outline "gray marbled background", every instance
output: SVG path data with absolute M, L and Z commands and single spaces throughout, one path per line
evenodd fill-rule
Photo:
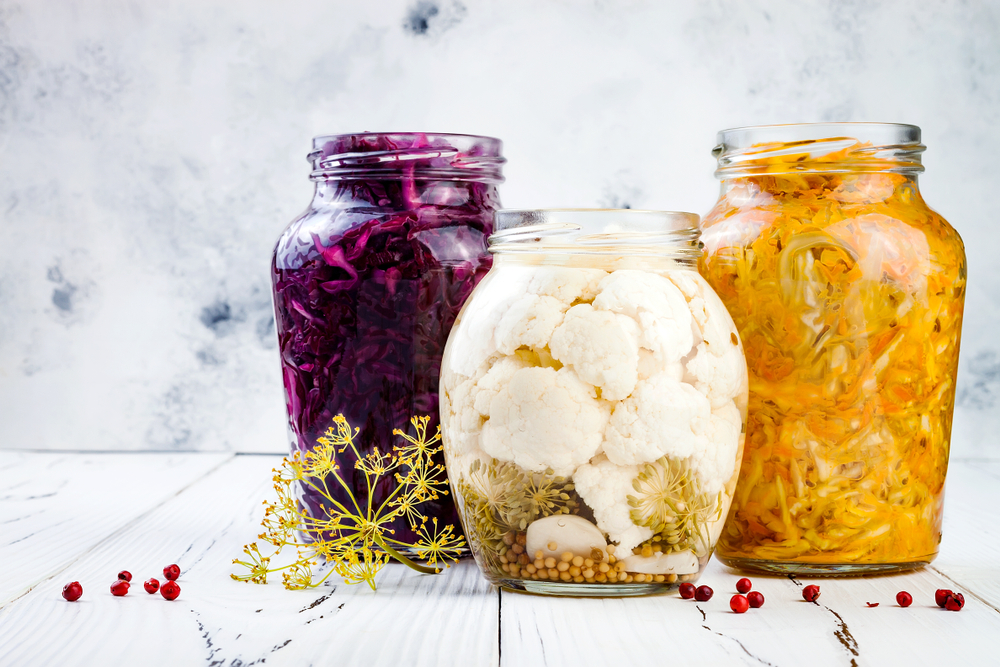
M 1000 455 L 1000 271 L 995 260 L 1000 240 L 993 199 L 1000 172 L 1000 4 L 993 2 L 765 2 L 430 0 L 330 2 L 187 0 L 169 2 L 0 0 L 0 448 L 285 450 L 283 403 L 269 296 L 268 263 L 272 244 L 285 224 L 307 205 L 311 192 L 305 155 L 315 134 L 367 130 L 424 130 L 488 134 L 503 138 L 509 163 L 501 193 L 507 207 L 623 205 L 707 212 L 717 194 L 711 150 L 717 130 L 737 125 L 830 120 L 879 120 L 919 124 L 928 148 L 922 185 L 926 199 L 958 228 L 968 247 L 970 275 L 954 448 L 965 454 Z

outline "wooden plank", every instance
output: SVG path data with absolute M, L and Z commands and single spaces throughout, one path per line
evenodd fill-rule
M 265 661 L 269 665 L 335 664 L 340 665 L 497 665 L 498 598 L 469 562 L 436 576 L 421 575 L 399 565 L 390 565 L 380 574 L 378 591 L 331 582 L 313 591 L 285 591 L 277 581 L 262 587 L 230 580 L 231 561 L 259 531 L 261 500 L 270 494 L 270 469 L 279 463 L 280 457 L 238 456 L 78 561 L 58 579 L 48 581 L 0 612 L 0 664 L 187 664 L 246 665 Z M 145 593 L 138 583 L 174 561 L 182 567 L 181 596 L 173 603 Z M 136 583 L 126 598 L 113 598 L 107 589 L 119 569 L 130 568 Z M 72 578 L 80 580 L 86 590 L 80 603 L 67 603 L 60 598 L 61 586 Z M 59 628 L 56 642 L 50 629 Z
M 949 475 L 944 541 L 941 556 L 935 567 L 904 575 L 842 579 L 814 579 L 823 591 L 817 605 L 801 600 L 802 581 L 789 578 L 749 575 L 766 598 L 765 607 L 740 615 L 730 612 L 728 603 L 742 574 L 713 561 L 701 582 L 712 586 L 716 595 L 707 604 L 682 600 L 676 595 L 639 599 L 575 599 L 545 598 L 504 592 L 501 597 L 501 656 L 503 665 L 572 665 L 656 660 L 696 664 L 794 665 L 907 664 L 991 664 L 996 662 L 991 638 L 1000 633 L 1000 614 L 996 611 L 1000 572 L 993 564 L 1000 550 L 995 514 L 999 499 L 1000 464 L 955 462 Z M 967 607 L 960 613 L 941 611 L 933 602 L 936 588 L 952 588 L 966 594 Z M 895 593 L 905 589 L 913 595 L 914 605 L 905 610 L 894 603 Z M 867 608 L 866 602 L 879 602 L 878 608 Z
M 113 533 L 172 496 L 189 484 L 234 455 L 230 454 L 50 453 L 44 452 L 0 451 L 0 564 L 0 607 L 22 595 L 39 582 L 65 569 L 75 560 Z

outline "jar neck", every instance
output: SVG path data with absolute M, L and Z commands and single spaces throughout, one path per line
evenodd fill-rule
M 543 266 L 571 269 L 598 269 L 609 272 L 620 270 L 638 270 L 656 272 L 683 270 L 697 272 L 697 260 L 653 254 L 645 255 L 585 254 L 561 253 L 538 250 L 537 251 L 512 253 L 492 251 L 494 267 L 508 267 Z
M 600 268 L 667 263 L 673 266 L 695 267 L 703 248 L 700 238 L 699 218 L 696 214 L 681 212 L 603 209 L 537 209 L 533 210 L 499 210 L 495 216 L 495 232 L 488 240 L 490 252 L 499 257 L 522 257 L 521 263 L 562 264 L 566 266 Z
M 315 137 L 309 159 L 313 166 L 311 178 L 317 181 L 412 181 L 416 180 L 466 182 L 496 185 L 503 181 L 502 166 L 506 160 L 501 156 L 502 142 L 495 138 L 470 135 L 415 133 L 358 133 Z
M 808 174 L 894 174 L 913 176 L 923 171 L 920 154 L 926 149 L 920 141 L 920 128 L 910 125 L 873 123 L 820 123 L 753 127 L 724 130 L 717 135 L 719 143 L 712 151 L 719 161 L 716 176 L 724 180 L 752 176 L 775 177 Z

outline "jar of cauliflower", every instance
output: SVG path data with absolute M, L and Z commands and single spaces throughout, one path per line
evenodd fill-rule
M 498 211 L 490 244 L 495 264 L 465 304 L 449 336 L 441 365 L 441 420 L 447 470 L 469 544 L 487 579 L 506 588 L 535 593 L 604 596 L 664 593 L 682 582 L 696 580 L 709 559 L 729 509 L 741 459 L 746 421 L 747 371 L 739 335 L 725 306 L 695 269 L 701 253 L 697 214 L 627 210 Z

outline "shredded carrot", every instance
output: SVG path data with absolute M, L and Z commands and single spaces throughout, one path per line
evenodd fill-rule
M 823 172 L 821 163 L 814 172 L 761 174 L 728 179 L 721 199 L 702 224 L 706 252 L 700 270 L 726 304 L 741 333 L 750 373 L 749 417 L 743 467 L 726 526 L 716 549 L 721 558 L 817 563 L 907 563 L 932 559 L 940 541 L 943 485 L 947 467 L 966 276 L 964 246 L 951 226 L 922 202 L 914 177 L 883 171 Z M 803 155 L 762 159 L 780 172 L 781 161 L 803 161 Z M 851 149 L 810 160 L 844 163 Z

